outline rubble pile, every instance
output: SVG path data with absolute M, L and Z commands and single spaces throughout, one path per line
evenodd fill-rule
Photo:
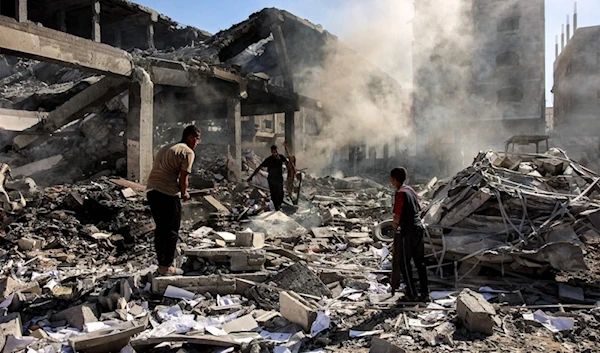
M 428 226 L 430 238 L 427 245 L 440 265 L 446 259 L 465 263 L 465 267 L 475 268 L 480 265 L 496 269 L 504 273 L 519 273 L 529 275 L 540 275 L 550 269 L 565 271 L 578 271 L 587 269 L 584 257 L 585 243 L 599 238 L 599 224 L 596 218 L 600 213 L 598 175 L 568 158 L 564 152 L 554 149 L 545 154 L 531 155 L 512 154 L 505 158 L 494 152 L 480 153 L 472 165 L 459 173 L 449 181 L 435 183 L 425 195 L 431 196 L 430 203 L 424 213 L 424 221 Z
M 268 196 L 257 179 L 248 185 L 214 181 L 213 188 L 191 190 L 192 200 L 184 204 L 184 220 L 176 262 L 186 275 L 154 277 L 153 223 L 141 185 L 121 179 L 102 178 L 77 184 L 40 188 L 30 179 L 7 179 L 3 184 L 12 201 L 22 194 L 26 204 L 15 208 L 6 207 L 0 222 L 2 270 L 0 277 L 0 324 L 4 331 L 3 351 L 74 351 L 94 352 L 159 350 L 164 351 L 190 350 L 232 352 L 347 352 L 359 350 L 373 352 L 430 352 L 506 350 L 594 351 L 600 327 L 598 284 L 591 277 L 559 276 L 555 279 L 544 277 L 539 270 L 554 266 L 551 258 L 528 258 L 529 247 L 551 241 L 550 234 L 568 224 L 581 236 L 579 224 L 594 224 L 585 212 L 592 209 L 594 195 L 585 179 L 598 177 L 571 161 L 560 171 L 540 173 L 551 159 L 570 161 L 563 155 L 536 155 L 532 161 L 519 161 L 520 173 L 513 162 L 489 152 L 478 156 L 474 164 L 448 182 L 431 183 L 420 193 L 426 197 L 428 219 L 436 206 L 460 194 L 463 201 L 485 188 L 498 193 L 512 223 L 520 215 L 513 200 L 526 191 L 528 217 L 538 230 L 536 234 L 524 227 L 520 237 L 513 228 L 504 244 L 521 245 L 519 256 L 502 247 L 487 248 L 482 240 L 474 261 L 448 245 L 444 257 L 430 253 L 431 303 L 397 304 L 403 293 L 390 294 L 389 278 L 391 257 L 389 244 L 371 237 L 371 227 L 389 217 L 391 190 L 370 180 L 353 177 L 341 179 L 305 177 L 299 206 L 286 205 L 283 212 L 269 212 Z M 444 208 L 437 222 L 429 227 L 431 242 L 452 237 L 453 228 L 468 229 L 465 218 L 491 223 L 493 203 L 483 203 L 453 225 L 440 226 L 454 208 Z M 540 195 L 558 194 L 557 199 L 570 205 L 564 214 L 555 215 L 547 229 L 541 227 L 551 204 Z M 477 259 L 495 252 L 511 258 L 499 279 L 503 265 Z M 461 259 L 469 268 L 457 268 L 450 276 L 436 270 Z M 244 158 L 245 168 L 252 170 L 261 160 L 250 152 Z M 593 259 L 594 245 L 587 245 L 585 260 Z M 536 271 L 523 275 L 534 263 Z M 472 271 L 475 261 L 483 270 Z M 554 267 L 566 270 L 569 262 Z M 577 265 L 577 257 L 568 260 Z

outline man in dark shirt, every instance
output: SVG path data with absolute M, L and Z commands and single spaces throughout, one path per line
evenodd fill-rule
M 405 168 L 401 167 L 397 167 L 392 170 L 390 174 L 390 181 L 392 185 L 396 187 L 394 206 L 394 213 L 393 228 L 395 232 L 393 245 L 392 274 L 392 294 L 400 286 L 400 272 L 406 283 L 406 299 L 409 301 L 429 301 L 428 284 L 424 253 L 424 227 L 419 215 L 420 209 L 418 197 L 415 191 L 409 186 L 404 184 L 407 177 L 407 172 Z M 418 273 L 420 285 L 420 296 L 417 296 L 417 292 L 412 275 L 412 271 L 411 258 L 414 262 Z
M 279 155 L 277 146 L 273 145 L 271 148 L 271 156 L 265 159 L 262 163 L 246 181 L 251 182 L 252 178 L 259 173 L 261 168 L 267 168 L 268 172 L 268 182 L 272 201 L 276 210 L 280 210 L 284 197 L 284 190 L 283 167 L 284 164 L 289 168 L 287 159 L 283 156 Z

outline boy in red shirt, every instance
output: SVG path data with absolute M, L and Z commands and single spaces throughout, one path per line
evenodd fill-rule
M 419 215 L 420 211 L 420 207 L 418 197 L 415 191 L 409 186 L 404 184 L 407 177 L 407 172 L 405 168 L 398 167 L 391 170 L 390 175 L 390 183 L 397 188 L 394 200 L 394 215 L 393 226 L 395 233 L 393 247 L 392 272 L 392 294 L 398 289 L 400 284 L 400 273 L 406 282 L 406 301 L 429 301 L 429 296 L 427 274 L 425 265 L 424 246 L 424 227 Z M 420 285 L 420 295 L 418 295 L 412 275 L 412 271 L 411 258 L 414 262 L 418 273 Z

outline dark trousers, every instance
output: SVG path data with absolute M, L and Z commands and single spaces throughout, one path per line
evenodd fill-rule
M 154 240 L 157 258 L 159 266 L 163 266 L 168 267 L 172 265 L 175 255 L 176 248 L 181 220 L 181 202 L 179 196 L 170 196 L 155 190 L 147 192 L 147 197 L 156 226 Z
M 417 269 L 420 285 L 420 291 L 421 295 L 428 295 L 428 281 L 425 263 L 423 230 L 419 228 L 396 233 L 393 244 L 392 275 L 392 287 L 395 291 L 400 285 L 400 273 L 406 283 L 406 294 L 410 297 L 417 297 L 417 292 L 412 274 L 412 268 L 411 259 L 413 260 Z
M 275 210 L 280 210 L 282 204 L 284 199 L 284 188 L 283 181 L 279 182 L 275 181 L 270 181 L 269 179 L 269 186 L 271 198 L 271 200 L 274 204 Z

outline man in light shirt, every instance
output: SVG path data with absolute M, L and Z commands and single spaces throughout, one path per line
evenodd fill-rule
M 181 220 L 181 200 L 186 201 L 191 198 L 188 192 L 189 178 L 195 156 L 194 150 L 200 141 L 201 133 L 197 126 L 189 125 L 184 129 L 181 142 L 168 145 L 160 149 L 155 157 L 152 170 L 147 182 L 147 197 L 156 226 L 154 240 L 159 268 L 158 274 L 181 274 L 181 270 L 174 268 L 173 263 Z

